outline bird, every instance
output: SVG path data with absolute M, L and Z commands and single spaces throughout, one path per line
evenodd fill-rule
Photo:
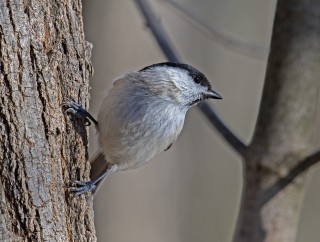
M 70 99 L 62 104 L 66 113 L 70 113 L 83 120 L 86 125 L 90 125 L 92 120 L 96 128 L 99 144 L 99 151 L 90 161 L 92 166 L 91 181 L 73 180 L 74 185 L 69 188 L 76 196 L 91 191 L 95 194 L 99 185 L 112 172 L 134 169 L 144 165 L 161 152 L 168 150 L 177 139 L 183 127 L 187 111 L 193 106 L 206 99 L 222 99 L 221 95 L 214 91 L 210 83 L 204 74 L 192 66 L 184 63 L 162 62 L 147 66 L 140 70 L 127 73 L 115 80 L 113 85 L 103 100 L 98 113 L 98 120 L 94 119 L 81 105 Z

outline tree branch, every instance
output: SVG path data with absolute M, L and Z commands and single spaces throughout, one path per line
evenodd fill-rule
M 247 149 L 247 146 L 229 129 L 219 117 L 215 111 L 210 107 L 208 103 L 204 102 L 198 104 L 199 108 L 209 121 L 216 129 L 220 134 L 233 149 L 243 156 Z
M 172 0 L 159 0 L 157 1 L 166 3 L 181 12 L 185 19 L 195 26 L 198 29 L 210 38 L 211 38 L 217 43 L 221 45 L 227 49 L 258 59 L 266 59 L 268 55 L 269 50 L 265 47 L 249 42 L 239 39 L 213 28 L 195 14 L 180 3 L 176 1 Z
M 172 62 L 181 62 L 166 32 L 162 26 L 160 22 L 156 17 L 156 15 L 152 8 L 149 4 L 147 0 L 135 0 L 135 1 L 144 17 L 148 26 L 153 34 L 161 49 L 168 60 Z M 203 103 L 198 106 L 211 123 L 228 143 L 232 147 L 242 156 L 247 148 L 247 147 L 223 122 L 218 116 L 212 108 L 206 103 Z
M 155 13 L 149 4 L 148 1 L 144 0 L 135 0 L 135 1 L 139 8 L 146 21 L 146 23 L 149 28 L 150 29 L 159 45 L 160 49 L 161 49 L 168 60 L 172 62 L 181 62 L 179 57 L 178 56 L 176 51 L 175 51 L 173 46 L 169 39 L 169 37 L 159 21 L 156 17 Z
M 262 192 L 260 204 L 261 207 L 267 203 L 269 201 L 277 194 L 286 187 L 297 177 L 303 173 L 311 167 L 320 161 L 320 150 L 306 157 L 293 168 L 290 171 L 285 177 L 281 178 L 278 180 L 272 185 L 264 191 Z

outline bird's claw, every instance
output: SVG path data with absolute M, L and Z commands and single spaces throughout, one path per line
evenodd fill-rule
M 65 108 L 65 113 L 70 113 L 83 120 L 85 126 L 89 126 L 91 125 L 91 121 L 87 118 L 87 113 L 85 109 L 79 104 L 70 99 L 62 103 L 62 107 Z
M 75 186 L 70 186 L 68 190 L 73 193 L 74 193 L 74 196 L 78 196 L 94 189 L 96 186 L 94 182 L 87 182 L 79 180 L 74 180 L 73 183 L 77 185 Z

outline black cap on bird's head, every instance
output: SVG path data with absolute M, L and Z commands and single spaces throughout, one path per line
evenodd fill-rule
M 195 68 L 187 64 L 182 63 L 168 62 L 161 62 L 163 63 L 159 63 L 148 66 L 140 70 L 141 71 L 143 71 L 157 67 L 165 66 L 183 69 L 183 70 L 187 71 L 194 81 L 196 83 L 208 88 L 210 91 L 208 94 L 208 98 L 221 99 L 223 98 L 219 95 L 219 94 L 212 90 L 212 87 L 205 75 Z
M 190 105 L 192 105 L 202 100 L 210 98 L 215 99 L 222 99 L 222 97 L 216 92 L 212 90 L 212 87 L 210 83 L 204 74 L 195 68 L 187 64 L 182 63 L 168 62 L 161 62 L 163 63 L 159 63 L 148 66 L 138 71 L 142 72 L 159 68 L 164 67 L 173 68 L 177 68 L 181 70 L 186 72 L 191 78 L 193 82 L 203 87 L 203 92 L 201 96 L 191 102 Z

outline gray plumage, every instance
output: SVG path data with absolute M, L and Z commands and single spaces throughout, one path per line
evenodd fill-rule
M 221 97 L 211 89 L 211 85 L 203 74 L 194 68 L 186 64 L 166 62 L 152 65 L 136 72 L 131 72 L 126 74 L 115 81 L 113 86 L 109 91 L 100 108 L 98 116 L 98 123 L 97 127 L 99 144 L 101 153 L 97 155 L 95 161 L 91 162 L 94 170 L 97 165 L 97 161 L 104 167 L 99 175 L 91 173 L 94 179 L 90 184 L 78 181 L 77 184 L 83 187 L 76 187 L 74 191 L 80 194 L 97 186 L 110 171 L 116 171 L 136 168 L 151 160 L 153 157 L 162 152 L 172 145 L 178 137 L 183 127 L 186 113 L 191 106 L 202 100 L 209 98 L 213 98 L 220 99 Z M 103 165 L 102 159 L 106 161 Z

